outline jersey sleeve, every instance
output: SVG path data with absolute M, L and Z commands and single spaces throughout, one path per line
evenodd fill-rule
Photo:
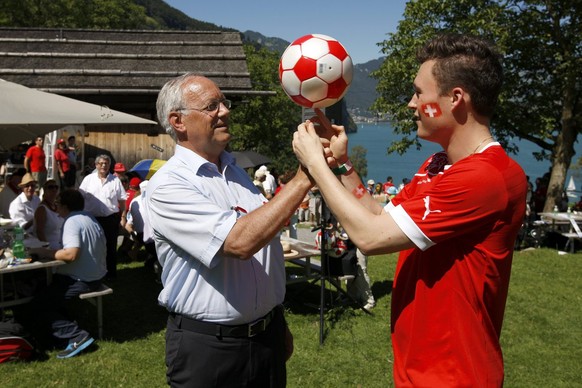
M 490 169 L 490 173 L 483 175 L 484 167 L 476 168 L 475 163 L 459 163 L 459 165 L 449 169 L 438 180 L 434 185 L 427 185 L 426 190 L 420 189 L 408 198 L 403 198 L 389 211 L 404 232 L 421 249 L 426 249 L 433 245 L 442 241 L 454 238 L 467 238 L 484 228 L 491 228 L 491 222 L 498 218 L 505 208 L 508 200 L 504 182 L 500 174 L 494 169 Z

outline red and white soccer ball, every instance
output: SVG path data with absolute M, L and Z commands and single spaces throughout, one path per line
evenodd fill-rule
M 332 105 L 341 99 L 347 91 L 353 76 L 353 64 L 350 56 L 340 42 L 329 36 L 318 34 L 310 34 L 297 39 L 289 45 L 281 57 L 279 67 L 279 76 L 282 87 L 288 96 L 298 105 L 308 108 L 324 108 Z

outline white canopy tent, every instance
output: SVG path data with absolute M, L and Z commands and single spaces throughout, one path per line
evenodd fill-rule
M 37 136 L 46 134 L 52 131 L 71 124 L 145 124 L 156 125 L 155 121 L 142 118 L 110 109 L 105 106 L 101 106 L 33 89 L 14 83 L 0 79 L 0 146 L 7 149 L 24 141 L 33 139 Z

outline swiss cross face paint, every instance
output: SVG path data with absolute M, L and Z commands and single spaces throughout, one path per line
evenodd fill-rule
M 421 106 L 421 111 L 425 116 L 430 118 L 434 118 L 438 117 L 442 115 L 442 112 L 438 103 L 434 102 L 430 103 L 428 103 Z

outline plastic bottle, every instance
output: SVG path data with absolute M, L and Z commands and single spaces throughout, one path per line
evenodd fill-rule
M 555 205 L 553 209 L 553 212 L 554 214 L 558 212 L 559 210 L 557 205 Z
M 14 258 L 18 259 L 22 259 L 25 258 L 26 254 L 24 244 L 24 233 L 23 229 L 18 226 L 14 228 L 14 241 L 12 249 Z

